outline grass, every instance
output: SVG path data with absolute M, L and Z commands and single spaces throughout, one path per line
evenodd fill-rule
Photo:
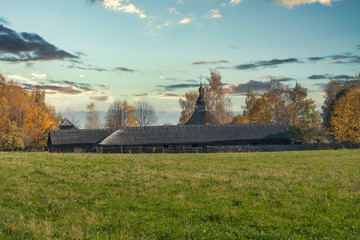
M 175 155 L 108 155 L 86 154 L 10 153 L 0 153 L 0 239 L 290 239 L 360 239 L 360 150 L 340 150 L 335 151 L 284 152 L 280 153 L 239 153 Z

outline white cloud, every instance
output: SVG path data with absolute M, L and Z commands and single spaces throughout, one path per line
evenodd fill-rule
M 211 13 L 211 18 L 221 18 L 222 16 L 219 12 L 219 10 L 213 9 L 212 8 L 209 12 Z
M 179 21 L 180 24 L 187 24 L 191 22 L 193 20 L 189 18 L 185 18 Z
M 7 77 L 11 80 L 19 80 L 23 82 L 32 82 L 31 80 L 27 78 L 20 75 L 7 75 Z
M 160 29 L 161 29 L 168 26 L 172 24 L 171 22 L 165 22 L 167 23 L 157 25 L 155 28 Z
M 48 77 L 47 74 L 33 73 L 31 73 L 32 76 L 38 79 L 46 79 Z
M 104 0 L 103 3 L 103 5 L 107 8 L 111 9 L 115 11 L 119 11 L 132 14 L 136 14 L 137 15 L 141 18 L 145 18 L 147 17 L 144 11 L 137 8 L 134 4 L 130 3 L 129 4 L 129 0 Z M 127 1 L 126 2 L 124 5 L 123 1 Z
M 242 0 L 231 0 L 230 3 L 231 5 L 235 5 L 240 4 Z
M 326 5 L 331 6 L 332 2 L 340 1 L 338 0 L 271 0 L 273 1 L 280 4 L 284 5 L 290 8 L 291 8 L 295 5 L 307 4 L 320 3 L 324 5 Z
M 79 75 L 80 78 L 84 78 L 86 76 L 84 75 Z

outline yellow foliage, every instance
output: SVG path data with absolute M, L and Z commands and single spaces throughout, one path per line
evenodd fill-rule
M 247 117 L 240 114 L 234 117 L 233 118 L 232 122 L 230 123 L 239 124 L 245 124 L 250 123 L 248 118 Z
M 338 99 L 335 104 L 333 114 L 330 121 L 332 135 L 336 141 L 340 143 L 351 144 L 360 144 L 360 89 L 355 89 L 350 91 L 344 96 Z
M 46 146 L 47 142 L 48 132 L 50 130 L 56 129 L 55 122 L 50 114 L 47 109 L 44 109 L 39 106 L 35 105 L 30 107 L 25 119 L 26 133 L 27 138 L 26 139 L 27 145 L 33 147 L 41 147 Z

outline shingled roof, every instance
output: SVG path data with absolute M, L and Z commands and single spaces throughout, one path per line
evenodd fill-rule
M 69 121 L 69 120 L 65 118 L 61 120 L 63 121 L 62 122 L 59 127 L 61 131 L 62 130 L 73 130 L 77 129 L 74 125 L 74 124 Z
M 50 131 L 49 134 L 48 145 L 65 145 L 86 144 L 95 144 L 99 142 L 110 135 L 116 130 L 112 129 L 107 129 L 91 130 L 87 130 L 81 129 L 83 130 L 68 130 L 64 131 L 62 130 Z
M 114 132 L 108 137 L 103 140 L 98 144 L 101 146 L 139 145 L 184 144 L 191 144 L 195 143 L 202 144 L 209 144 L 214 143 L 235 141 L 254 140 L 282 140 L 287 139 L 287 124 L 231 124 L 227 125 L 204 125 L 170 126 L 156 126 L 132 128 L 125 128 L 119 129 Z

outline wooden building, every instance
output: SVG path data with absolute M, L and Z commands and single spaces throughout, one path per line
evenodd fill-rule
M 287 124 L 229 124 L 227 125 L 206 125 L 162 126 L 138 127 L 104 130 L 66 130 L 50 131 L 48 142 L 49 152 L 99 152 L 130 153 L 147 153 L 155 152 L 159 153 L 196 152 L 206 152 L 206 146 L 242 145 L 247 144 L 253 145 L 266 144 L 289 144 L 290 142 L 287 136 Z
M 63 121 L 59 131 L 50 131 L 49 135 L 48 146 L 50 152 L 88 152 L 111 153 L 165 153 L 206 152 L 208 146 L 247 145 L 264 145 L 291 144 L 287 136 L 287 124 L 238 124 L 208 125 L 206 122 L 206 111 L 204 102 L 202 96 L 202 87 L 200 86 L 199 91 L 199 95 L 194 113 L 185 125 L 165 126 L 133 127 L 116 129 L 94 130 L 78 130 L 67 120 Z
M 207 146 L 214 146 L 239 145 L 252 145 L 269 144 L 273 145 L 280 144 L 290 144 L 286 130 L 288 125 L 284 124 L 231 124 L 227 125 L 197 125 L 144 127 L 140 128 L 128 128 L 118 129 L 99 143 L 96 152 L 107 153 L 111 152 L 116 153 L 170 153 L 193 152 L 207 152 Z

